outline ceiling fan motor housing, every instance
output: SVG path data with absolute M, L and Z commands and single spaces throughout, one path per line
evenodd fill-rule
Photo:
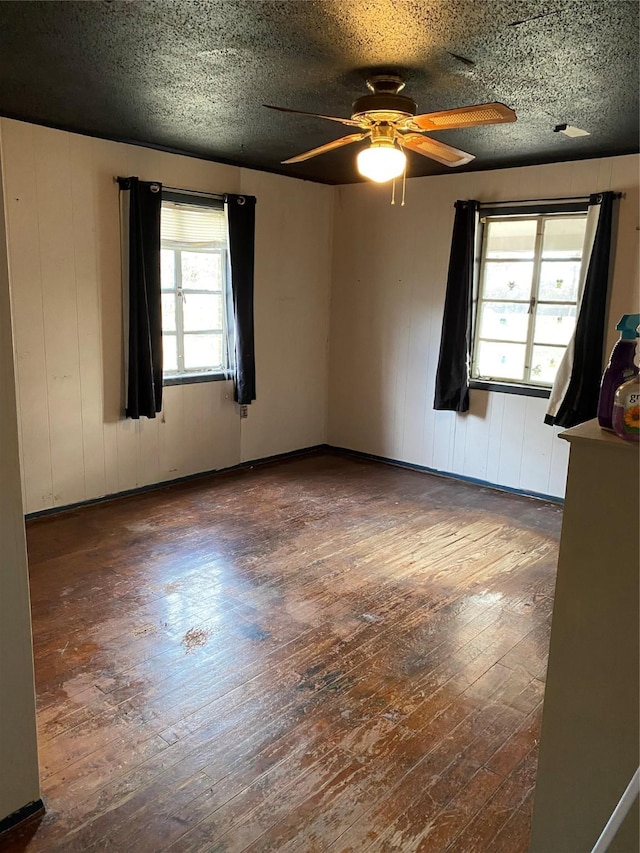
M 417 105 L 411 98 L 396 94 L 386 93 L 377 93 L 360 97 L 353 103 L 351 119 L 356 120 L 371 113 L 387 114 L 379 117 L 372 114 L 371 118 L 386 121 L 391 121 L 415 115 L 417 111 Z
M 354 102 L 352 108 L 352 119 L 357 120 L 364 117 L 372 121 L 381 121 L 392 122 L 417 114 L 417 105 L 412 99 L 398 94 L 404 87 L 404 81 L 400 75 L 392 72 L 373 74 L 367 80 L 367 86 L 372 94 L 361 97 Z

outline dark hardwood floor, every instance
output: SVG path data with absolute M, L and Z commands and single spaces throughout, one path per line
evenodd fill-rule
M 524 853 L 527 849 L 561 515 L 561 507 L 424 474 L 327 454 L 244 470 L 32 521 L 28 525 L 42 789 L 47 815 L 1 838 L 0 851 L 205 851 L 211 853 L 286 851 L 389 851 L 446 853 Z

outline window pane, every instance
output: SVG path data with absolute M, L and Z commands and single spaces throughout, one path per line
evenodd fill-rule
M 510 341 L 527 342 L 529 304 L 485 302 L 481 307 L 480 326 L 479 333 L 482 338 L 490 338 L 503 341 Z
M 222 335 L 200 335 L 185 334 L 184 339 L 184 351 L 185 369 L 187 370 L 218 367 L 222 365 Z
M 538 382 L 552 384 L 554 380 L 559 366 L 564 353 L 564 347 L 534 346 L 532 354 L 531 378 L 533 382 Z
M 216 329 L 222 329 L 222 303 L 221 296 L 185 293 L 183 304 L 183 320 L 185 332 Z
M 543 261 L 541 264 L 540 281 L 538 297 L 540 301 L 557 301 L 568 302 L 577 301 L 581 261 Z
M 175 286 L 175 253 L 171 250 L 165 249 L 161 249 L 161 287 L 164 289 L 173 289 Z
M 528 260 L 534 258 L 534 253 L 537 225 L 537 219 L 529 220 L 489 221 L 487 225 L 486 258 L 500 258 Z
M 177 340 L 175 335 L 170 335 L 163 332 L 163 368 L 164 372 L 174 372 L 178 370 L 177 347 Z
M 162 293 L 162 327 L 164 331 L 176 331 L 175 304 L 175 296 L 173 293 L 169 294 Z
M 572 305 L 537 305 L 536 316 L 534 330 L 534 342 L 540 344 L 554 344 L 567 346 L 576 324 L 576 307 Z
M 525 352 L 526 348 L 524 344 L 504 343 L 498 343 L 478 341 L 478 355 L 476 363 L 477 371 L 480 376 L 493 378 L 508 379 L 519 381 L 524 379 Z
M 215 290 L 221 290 L 222 277 L 221 272 L 221 253 L 194 252 L 182 251 L 182 287 L 186 289 Z
M 533 262 L 509 262 L 497 263 L 488 261 L 485 265 L 484 290 L 484 298 L 491 299 L 529 300 L 531 295 L 531 289 L 533 269 Z
M 546 219 L 544 225 L 544 230 L 542 256 L 546 259 L 557 259 L 580 256 L 582 253 L 586 223 L 586 216 L 576 219 Z

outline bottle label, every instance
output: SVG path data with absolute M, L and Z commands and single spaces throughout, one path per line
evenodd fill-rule
M 616 412 L 616 431 L 631 436 L 636 436 L 640 435 L 640 394 L 637 388 L 626 391 L 619 390 L 615 404 Z

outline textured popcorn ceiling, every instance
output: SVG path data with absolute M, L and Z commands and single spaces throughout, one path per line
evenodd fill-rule
M 354 181 L 357 144 L 297 165 L 281 166 L 279 161 L 352 131 L 335 123 L 268 111 L 262 103 L 348 117 L 354 100 L 367 92 L 364 84 L 367 70 L 393 67 L 402 71 L 407 82 L 405 92 L 426 112 L 496 100 L 516 109 L 517 124 L 439 132 L 435 138 L 477 155 L 464 171 L 629 153 L 638 150 L 638 3 L 634 0 L 338 0 L 210 0 L 160 0 L 60 2 L 16 2 L 0 1 L 0 114 L 106 138 L 128 141 L 333 184 Z M 446 173 L 447 167 L 411 153 L 409 176 Z M 552 129 L 561 122 L 588 130 L 591 136 L 570 139 Z

